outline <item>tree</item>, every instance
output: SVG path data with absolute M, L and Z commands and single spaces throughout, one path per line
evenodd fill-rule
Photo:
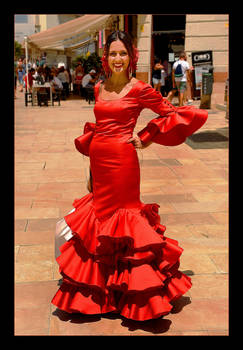
M 16 59 L 19 59 L 22 55 L 22 45 L 18 42 L 15 40 L 14 45 L 15 43 L 14 47 L 14 51 Z
M 99 71 L 102 65 L 101 59 L 95 52 L 89 55 L 84 63 L 84 69 L 87 73 L 92 69 L 96 69 L 94 70 Z
M 80 55 L 75 58 L 72 63 L 74 69 L 77 65 L 79 61 L 80 62 L 84 69 L 84 73 L 86 74 L 92 69 L 96 69 L 94 70 L 99 71 L 102 65 L 102 63 L 101 58 L 96 54 L 98 53 L 93 53 L 89 55 Z

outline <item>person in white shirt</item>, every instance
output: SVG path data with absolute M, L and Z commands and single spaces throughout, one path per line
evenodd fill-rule
M 96 72 L 93 68 L 88 74 L 84 75 L 83 79 L 82 80 L 82 84 L 83 88 L 88 88 L 93 87 L 96 79 L 95 78 Z
M 179 102 L 179 106 L 183 106 L 183 102 L 185 97 L 185 94 L 187 89 L 187 85 L 190 81 L 189 69 L 190 69 L 189 65 L 187 61 L 187 57 L 185 52 L 181 52 L 178 60 L 173 64 L 172 73 L 173 89 L 177 88 L 178 92 Z M 181 74 L 176 74 L 176 68 L 179 66 L 177 65 L 181 65 Z
M 62 66 L 58 68 L 58 72 L 57 77 L 62 83 L 64 95 L 64 98 L 65 100 L 67 96 L 68 98 L 69 92 L 69 85 L 65 71 L 65 70 L 64 66 Z
M 50 76 L 50 83 L 52 87 L 52 91 L 54 92 L 58 91 L 62 91 L 63 90 L 63 86 L 61 81 L 60 81 L 54 74 Z

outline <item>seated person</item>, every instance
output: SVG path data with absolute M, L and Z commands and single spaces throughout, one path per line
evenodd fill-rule
M 93 88 L 96 81 L 96 72 L 93 68 L 88 74 L 84 75 L 83 79 L 82 80 L 82 84 L 83 88 L 87 89 L 89 88 Z
M 38 67 L 37 72 L 37 74 L 35 74 L 35 78 L 37 79 L 35 79 L 38 84 L 43 85 L 45 83 L 45 79 L 44 72 L 42 67 Z
M 62 82 L 63 86 L 67 83 L 67 79 L 66 75 L 64 71 L 65 71 L 64 66 L 61 66 L 58 70 L 57 78 Z
M 59 78 L 56 78 L 58 77 L 54 75 L 56 74 L 52 74 L 51 76 L 50 74 L 50 82 L 52 90 L 53 93 L 60 92 L 62 92 L 63 88 L 63 85 Z

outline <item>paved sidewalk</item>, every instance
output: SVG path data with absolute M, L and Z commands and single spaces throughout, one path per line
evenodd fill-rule
M 72 201 L 87 194 L 85 173 L 88 163 L 75 148 L 72 140 L 81 134 L 85 121 L 94 121 L 93 106 L 82 100 L 76 99 L 61 101 L 61 106 L 47 107 L 25 107 L 23 93 L 17 92 L 15 103 L 15 280 L 15 335 L 206 335 L 228 335 L 228 159 L 227 136 L 228 122 L 225 118 L 225 112 L 217 110 L 210 110 L 208 121 L 188 142 L 176 147 L 166 147 L 153 144 L 147 149 L 138 152 L 141 165 L 141 198 L 146 203 L 156 202 L 160 204 L 161 222 L 167 226 L 166 235 L 179 241 L 179 245 L 184 249 L 181 259 L 181 270 L 192 277 L 193 288 L 179 300 L 174 312 L 160 319 L 143 322 L 135 322 L 113 315 L 99 316 L 69 315 L 57 310 L 50 302 L 57 289 L 60 276 L 54 254 L 54 235 L 56 222 L 72 209 Z M 136 131 L 140 130 L 155 114 L 147 109 L 142 112 L 137 124 Z

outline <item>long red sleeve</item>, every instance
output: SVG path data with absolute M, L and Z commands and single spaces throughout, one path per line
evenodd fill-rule
M 199 129 L 206 121 L 208 117 L 208 112 L 205 110 L 195 108 L 197 107 L 191 106 L 175 107 L 165 99 L 163 98 L 161 94 L 154 89 L 148 84 L 144 84 L 144 88 L 140 90 L 139 101 L 141 107 L 150 109 L 159 114 L 159 116 L 151 120 L 146 127 L 139 132 L 138 135 L 144 144 L 151 141 L 162 145 L 173 146 L 183 143 L 186 139 L 189 136 Z

